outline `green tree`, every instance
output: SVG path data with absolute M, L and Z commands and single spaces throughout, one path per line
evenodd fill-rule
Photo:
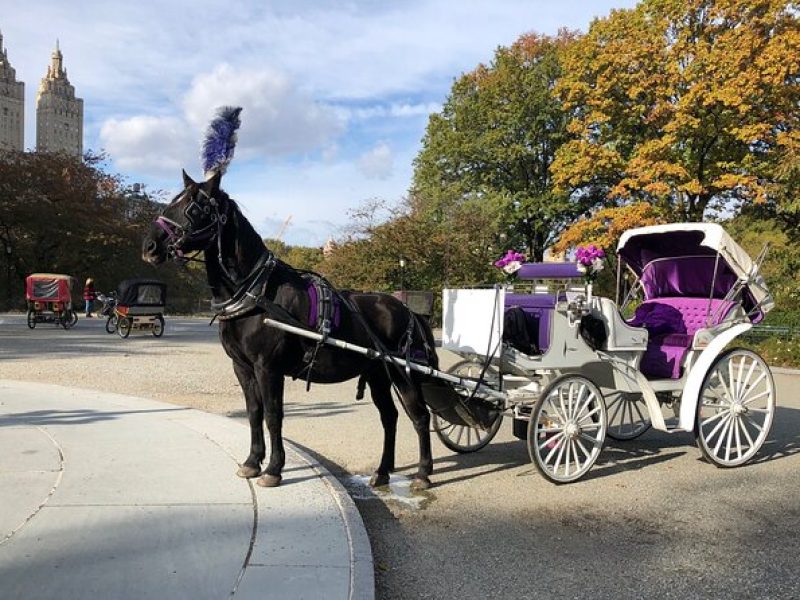
M 480 204 L 486 220 L 479 227 L 496 233 L 495 244 L 525 249 L 531 259 L 539 260 L 567 222 L 582 211 L 581 203 L 571 202 L 568 193 L 555 191 L 549 170 L 557 150 L 566 140 L 566 115 L 552 91 L 561 74 L 560 55 L 575 39 L 575 34 L 563 30 L 555 37 L 527 33 L 509 48 L 499 47 L 490 66 L 481 65 L 456 80 L 441 112 L 430 117 L 420 154 L 416 157 L 412 196 L 412 209 L 429 215 L 440 222 L 451 221 L 457 208 L 471 203 Z
M 800 33 L 797 4 L 780 0 L 643 0 L 635 9 L 615 11 L 592 24 L 586 36 L 567 47 L 557 91 L 570 115 L 569 131 L 576 137 L 559 149 L 552 169 L 559 188 L 571 193 L 592 194 L 612 202 L 647 201 L 672 220 L 702 220 L 709 210 L 729 208 L 743 202 L 764 202 L 781 187 L 779 162 L 797 146 L 794 132 L 798 125 Z

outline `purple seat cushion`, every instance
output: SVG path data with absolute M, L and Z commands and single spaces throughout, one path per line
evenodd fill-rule
M 715 325 L 721 322 L 734 305 L 733 301 L 724 302 L 719 299 L 712 299 L 710 310 L 708 298 L 672 297 L 648 300 L 638 307 L 633 319 L 629 322 L 632 326 L 645 327 L 649 333 L 648 347 L 640 363 L 640 371 L 649 378 L 680 378 L 684 359 L 692 344 L 695 332 L 706 326 L 706 320 L 710 318 L 708 325 Z

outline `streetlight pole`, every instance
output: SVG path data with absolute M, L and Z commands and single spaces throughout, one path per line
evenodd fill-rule
M 6 284 L 7 288 L 6 309 L 10 311 L 11 307 L 11 267 L 12 249 L 10 245 L 7 241 L 5 245 L 6 257 Z
M 399 261 L 400 272 L 401 286 L 401 291 L 405 291 L 405 274 L 406 260 L 404 257 L 400 257 L 398 263 Z

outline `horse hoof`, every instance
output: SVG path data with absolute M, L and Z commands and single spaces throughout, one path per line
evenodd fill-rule
M 273 475 L 265 474 L 256 481 L 257 485 L 264 487 L 270 488 L 279 486 L 281 482 L 282 478 L 280 475 Z
M 260 469 L 258 468 L 246 465 L 242 465 L 237 471 L 237 476 L 244 478 L 250 478 L 257 477 L 260 473 Z
M 390 478 L 388 473 L 375 472 L 370 479 L 369 484 L 371 488 L 387 486 L 389 484 Z
M 414 479 L 411 484 L 410 488 L 412 492 L 418 492 L 426 490 L 430 488 L 431 482 L 429 478 L 425 476 L 421 476 L 417 475 Z

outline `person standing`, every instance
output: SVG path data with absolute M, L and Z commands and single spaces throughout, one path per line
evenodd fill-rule
M 96 295 L 93 279 L 91 278 L 87 278 L 83 292 L 83 297 L 85 301 L 85 315 L 88 319 L 92 317 L 91 311 Z

